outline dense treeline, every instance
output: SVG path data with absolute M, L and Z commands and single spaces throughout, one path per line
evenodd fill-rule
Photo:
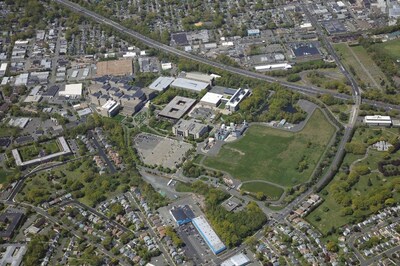
M 236 212 L 229 212 L 221 206 L 221 202 L 226 199 L 229 195 L 220 190 L 211 187 L 200 181 L 196 181 L 190 187 L 191 191 L 205 196 L 206 206 L 205 212 L 208 219 L 217 233 L 228 247 L 233 247 L 238 245 L 247 237 L 251 235 L 263 226 L 267 220 L 265 215 L 255 202 L 250 202 L 242 211 Z
M 49 245 L 49 237 L 46 235 L 37 235 L 32 238 L 27 247 L 27 251 L 24 257 L 23 256 L 23 261 L 24 265 L 40 265 L 40 261 L 45 255 L 48 249 Z
M 285 77 L 289 75 L 299 73 L 303 71 L 310 70 L 321 69 L 332 68 L 336 68 L 336 64 L 333 62 L 326 62 L 322 60 L 314 60 L 316 61 L 311 61 L 307 62 L 299 63 L 293 66 L 293 68 L 288 70 L 280 70 L 272 71 L 268 72 L 269 75 L 279 77 Z
M 296 104 L 300 97 L 297 93 L 282 89 L 281 85 L 274 84 L 255 87 L 252 91 L 252 95 L 247 98 L 240 103 L 240 111 L 225 118 L 227 122 L 241 123 L 245 119 L 249 122 L 268 122 L 274 120 L 286 119 L 289 123 L 298 123 L 306 118 L 307 114 L 299 107 Z M 275 94 L 271 91 L 275 91 Z

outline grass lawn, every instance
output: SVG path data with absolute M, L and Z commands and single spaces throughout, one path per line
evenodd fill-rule
M 398 60 L 400 56 L 400 40 L 398 39 L 396 40 L 388 41 L 383 43 L 375 44 L 377 46 L 382 49 L 382 50 L 394 60 Z
M 0 184 L 3 184 L 7 182 L 7 176 L 13 173 L 3 170 L 5 169 L 0 169 Z
M 47 142 L 36 144 L 35 144 L 24 146 L 18 149 L 19 152 L 23 161 L 25 161 L 33 159 L 38 157 L 40 152 L 43 150 L 45 151 L 46 155 L 52 154 L 60 151 L 60 150 L 56 141 L 52 140 Z
M 200 154 L 196 155 L 196 156 L 193 161 L 193 163 L 200 164 L 202 159 L 204 156 L 205 155 Z
M 367 68 L 370 73 L 377 83 L 380 84 L 381 80 L 384 80 L 386 85 L 388 82 L 385 75 L 381 70 L 376 64 L 374 60 L 373 60 L 363 46 L 353 46 L 351 48 L 364 66 L 368 66 Z M 398 51 L 397 55 L 399 55 L 400 51 L 400 42 L 398 42 Z
M 308 180 L 326 148 L 335 130 L 335 129 L 325 117 L 321 110 L 317 109 L 313 114 L 304 129 L 300 132 L 294 133 L 264 126 L 258 125 L 254 125 L 250 127 L 243 138 L 236 142 L 225 144 L 219 153 L 216 157 L 207 157 L 204 161 L 204 165 L 209 167 L 228 172 L 237 178 L 243 181 L 260 180 L 264 180 L 285 186 L 293 186 L 304 182 Z M 308 168 L 301 172 L 296 169 L 300 161 L 305 161 L 308 166 Z
M 283 193 L 284 191 L 283 189 L 266 183 L 260 182 L 253 182 L 249 183 L 246 183 L 241 186 L 241 190 L 243 190 L 251 193 L 262 192 L 266 195 L 268 199 L 277 200 L 278 200 Z
M 368 75 L 357 60 L 352 53 L 350 49 L 351 49 L 347 44 L 343 43 L 338 43 L 340 44 L 334 44 L 334 47 L 340 57 L 341 57 L 342 61 L 348 70 L 349 70 L 351 65 L 354 69 L 355 73 L 358 78 L 366 84 L 370 84 L 372 87 L 374 83 L 374 81 L 370 79 Z M 362 63 L 361 59 L 360 60 Z
M 124 116 L 119 114 L 111 118 L 114 120 L 119 122 L 123 122 L 121 121 L 126 117 Z
M 4 137 L 13 136 L 17 134 L 19 130 L 18 128 L 1 127 L 0 130 L 0 137 Z

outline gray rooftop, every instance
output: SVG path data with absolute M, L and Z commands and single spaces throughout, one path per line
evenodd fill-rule
M 168 105 L 158 114 L 161 116 L 174 119 L 179 119 L 185 115 L 191 108 L 194 104 L 195 104 L 196 100 L 189 98 L 178 96 L 177 96 L 172 100 L 168 103 Z

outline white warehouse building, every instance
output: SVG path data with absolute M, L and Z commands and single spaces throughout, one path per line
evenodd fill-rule
M 374 116 L 365 116 L 364 119 L 364 123 L 368 125 L 375 126 L 391 126 L 392 124 L 392 120 L 390 116 L 372 115 Z

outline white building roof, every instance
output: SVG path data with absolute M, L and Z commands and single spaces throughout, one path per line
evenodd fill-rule
M 209 92 L 207 92 L 202 98 L 200 101 L 205 103 L 209 103 L 214 105 L 218 104 L 218 102 L 222 99 L 223 95 L 215 93 Z
M 372 115 L 374 116 L 365 116 L 364 120 L 366 124 L 367 123 L 374 123 L 387 124 L 391 124 L 392 122 L 392 120 L 390 116 Z
M 282 64 L 273 64 L 267 65 L 255 66 L 255 70 L 261 71 L 261 70 L 278 69 L 289 69 L 293 67 L 289 64 L 285 63 L 280 63 Z
M 76 84 L 67 84 L 64 91 L 60 91 L 59 94 L 59 95 L 68 97 L 73 96 L 80 96 L 82 95 L 82 91 L 83 87 L 82 83 L 78 83 Z
M 206 89 L 209 85 L 208 83 L 192 80 L 184 78 L 178 78 L 173 82 L 172 82 L 171 86 L 178 88 L 196 91 L 196 92 L 200 92 L 201 90 Z
M 103 109 L 110 110 L 116 103 L 116 101 L 112 100 L 108 100 L 102 107 Z
M 162 70 L 167 70 L 172 69 L 172 63 L 168 62 L 170 63 L 162 63 L 161 66 Z
M 210 248 L 213 252 L 215 254 L 217 254 L 226 249 L 226 247 L 217 235 L 203 215 L 195 218 L 192 221 L 195 226 Z
M 79 116 L 80 117 L 91 114 L 92 112 L 93 111 L 89 108 L 86 108 L 78 111 L 77 112 Z
M 19 75 L 18 75 L 15 81 L 15 86 L 27 85 L 29 76 L 29 73 L 24 73 Z
M 50 159 L 60 157 L 58 156 L 66 155 L 71 153 L 71 150 L 69 146 L 64 137 L 59 137 L 58 139 L 58 143 L 59 143 L 61 147 L 61 151 L 42 157 L 23 162 L 22 161 L 21 157 L 18 150 L 13 148 L 12 153 L 14 158 L 17 166 L 25 166 L 30 165 L 35 163 L 39 163 Z
M 0 66 L 0 72 L 5 72 L 7 68 L 8 64 L 9 63 L 2 63 Z
M 26 126 L 30 120 L 30 118 L 22 117 L 18 118 L 11 118 L 8 123 L 8 125 L 14 127 L 18 127 L 22 129 L 26 127 Z
M 248 95 L 249 91 L 249 89 L 247 89 L 239 88 L 235 93 L 229 100 L 226 105 L 231 107 L 236 108 L 237 105 Z
M 206 74 L 194 72 L 188 72 L 190 73 L 186 73 L 186 78 L 189 79 L 198 81 L 202 82 L 211 83 L 213 81 L 214 77 L 211 76 Z
M 161 77 L 163 76 L 159 77 L 149 85 L 149 88 L 153 90 L 162 91 L 166 89 L 175 79 L 172 77 Z
M 250 260 L 245 254 L 241 253 L 238 254 L 228 259 L 221 263 L 221 266 L 242 266 L 247 264 L 251 261 Z

